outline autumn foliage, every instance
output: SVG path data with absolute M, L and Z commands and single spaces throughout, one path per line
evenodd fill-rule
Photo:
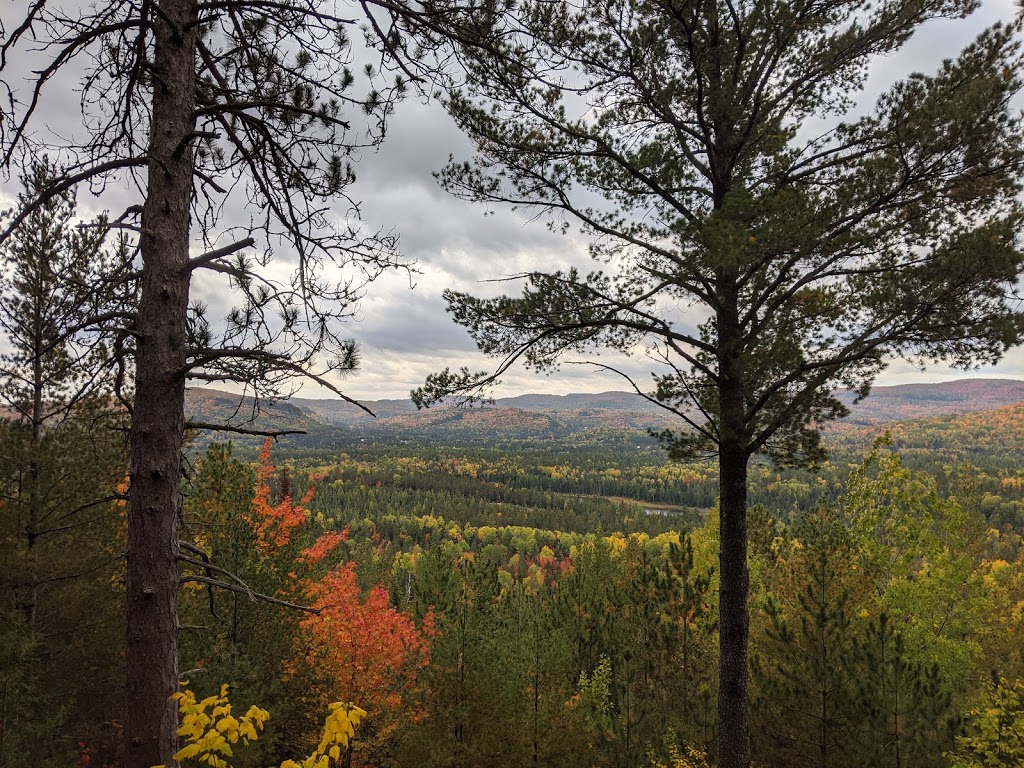
M 270 486 L 269 481 L 277 468 L 270 463 L 271 443 L 269 438 L 265 441 L 259 456 L 259 462 L 256 472 L 256 484 L 250 520 L 257 535 L 258 544 L 262 552 L 267 552 L 276 547 L 280 547 L 288 543 L 296 529 L 306 522 L 307 514 L 305 508 L 315 492 L 314 486 L 311 485 L 298 504 L 294 502 L 290 492 L 286 492 L 280 502 L 274 506 L 270 502 Z
M 417 707 L 407 704 L 419 671 L 429 660 L 434 620 L 429 616 L 419 624 L 391 606 L 387 589 L 377 585 L 365 592 L 357 582 L 356 563 L 344 560 L 350 529 L 328 530 L 307 512 L 320 476 L 304 472 L 301 489 L 294 494 L 289 473 L 273 465 L 269 439 L 263 446 L 255 467 L 230 460 L 230 450 L 214 447 L 201 464 L 190 508 L 198 515 L 196 541 L 245 580 L 272 598 L 310 607 L 317 611 L 307 614 L 258 603 L 240 603 L 253 615 L 238 619 L 240 608 L 221 609 L 222 594 L 216 594 L 217 613 L 226 623 L 222 638 L 201 650 L 203 666 L 247 696 L 254 697 L 275 713 L 276 735 L 259 741 L 268 758 L 306 748 L 300 742 L 313 743 L 319 713 L 328 702 L 354 701 L 368 713 L 354 745 L 345 744 L 343 765 L 362 764 L 361 756 L 384 746 L 401 722 L 415 716 Z M 198 620 L 207 606 L 197 604 L 203 590 L 194 590 Z M 289 643 L 274 643 L 265 633 L 290 637 Z M 338 758 L 327 750 L 320 756 L 332 762 Z M 257 655 L 261 672 L 251 679 Z M 254 659 L 239 663 L 240 655 Z
M 357 582 L 354 562 L 328 563 L 330 557 L 348 537 L 348 527 L 341 531 L 325 531 L 299 553 L 300 570 L 308 574 L 304 590 L 310 604 L 321 609 L 302 622 L 309 639 L 306 662 L 330 682 L 329 698 L 358 702 L 368 715 L 361 733 L 367 752 L 386 741 L 402 720 L 416 715 L 404 702 L 415 685 L 418 670 L 430 660 L 430 640 L 434 633 L 432 617 L 428 615 L 421 628 L 411 618 L 390 606 L 388 591 L 377 585 L 364 595 Z M 287 488 L 282 489 L 283 497 L 277 504 L 271 503 L 270 480 L 277 469 L 270 462 L 270 441 L 264 443 L 257 469 L 251 521 L 261 549 L 268 554 L 289 544 L 307 522 L 306 506 L 316 490 L 313 481 L 297 504 Z M 362 764 L 359 751 L 353 751 L 354 765 Z M 326 567 L 320 577 L 312 577 L 312 570 Z
M 344 563 L 334 568 L 310 589 L 316 604 L 324 606 L 320 615 L 311 616 L 304 623 L 313 639 L 312 656 L 333 683 L 332 694 L 342 699 L 356 701 L 367 711 L 367 721 L 359 736 L 366 739 L 367 752 L 390 736 L 402 721 L 418 717 L 407 696 L 415 687 L 419 670 L 429 662 L 431 640 L 435 633 L 432 615 L 428 614 L 419 628 L 412 618 L 390 606 L 388 592 L 378 585 L 363 596 L 356 580 L 356 572 L 353 563 Z M 356 751 L 354 765 L 366 764 Z
M 177 702 L 181 724 L 176 734 L 184 739 L 185 745 L 172 756 L 175 760 L 218 768 L 232 768 L 231 759 L 235 757 L 235 748 L 256 742 L 270 717 L 270 712 L 255 705 L 250 706 L 245 715 L 234 717 L 228 695 L 229 686 L 223 683 L 218 694 L 209 696 L 199 702 L 193 691 L 186 687 L 171 697 Z M 281 768 L 328 768 L 339 760 L 354 736 L 356 728 L 365 715 L 365 711 L 351 703 L 335 702 L 330 704 L 318 745 L 311 755 L 299 762 L 289 759 L 281 762 Z
M 323 532 L 299 552 L 295 579 L 306 582 L 295 585 L 304 593 L 308 603 L 321 609 L 301 622 L 308 635 L 305 663 L 329 681 L 329 698 L 356 702 L 367 711 L 367 721 L 361 733 L 367 751 L 385 742 L 401 720 L 416 716 L 414 709 L 406 706 L 407 694 L 414 689 L 418 670 L 430 660 L 430 641 L 434 633 L 432 617 L 428 615 L 420 627 L 409 617 L 390 606 L 388 591 L 381 586 L 372 587 L 365 596 L 357 583 L 355 565 L 351 562 L 328 562 L 348 536 L 349 529 Z M 282 484 L 280 502 L 271 503 L 271 480 L 277 469 L 271 462 L 269 439 L 260 453 L 250 519 L 260 549 L 266 556 L 276 556 L 299 536 L 311 537 L 306 507 L 315 492 L 315 476 L 298 503 L 293 498 L 287 483 Z M 359 750 L 352 752 L 356 765 L 361 764 Z

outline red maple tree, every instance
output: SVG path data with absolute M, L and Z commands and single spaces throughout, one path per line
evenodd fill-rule
M 323 609 L 319 615 L 311 616 L 304 622 L 311 634 L 316 662 L 333 685 L 332 695 L 343 701 L 351 701 L 367 711 L 368 715 L 357 736 L 357 748 L 346 756 L 346 764 L 364 766 L 375 749 L 382 745 L 403 721 L 414 720 L 419 716 L 408 698 L 415 687 L 418 673 L 429 661 L 431 641 L 435 633 L 432 615 L 428 615 L 419 628 L 411 617 L 390 606 L 388 592 L 381 586 L 375 586 L 364 596 L 357 583 L 354 563 L 348 562 L 335 568 L 311 588 L 311 596 Z

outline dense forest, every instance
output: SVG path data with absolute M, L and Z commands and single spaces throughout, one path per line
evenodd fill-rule
M 0 768 L 477 768 L 990 768 L 1024 765 L 1024 389 L 1018 381 L 876 388 L 887 367 L 990 370 L 1024 342 L 1024 11 L 1003 0 L 37 0 L 0 12 L 0 695 Z M 587 383 L 609 375 L 629 392 L 492 399 L 500 383 L 570 367 Z M 354 392 L 405 396 L 409 399 L 361 403 Z M 329 400 L 290 400 L 307 386 Z
M 338 762 L 353 766 L 549 765 L 694 767 L 715 764 L 717 535 L 713 464 L 677 464 L 633 433 L 606 440 L 594 440 L 520 449 L 358 442 L 343 449 L 193 442 L 183 516 L 183 588 L 179 599 L 181 670 L 192 702 L 241 728 L 229 765 L 269 765 L 316 751 L 330 701 L 350 702 L 364 713 Z M 830 460 L 814 473 L 757 465 L 752 474 L 751 718 L 758 766 L 1011 766 L 1024 759 L 1024 545 L 1024 487 L 1015 458 L 1024 412 L 1015 406 L 975 413 L 832 432 Z M 118 760 L 124 508 L 118 498 L 118 432 L 67 422 L 33 462 L 47 493 L 41 527 L 28 539 L 25 487 L 11 484 L 32 461 L 17 422 L 5 423 L 3 532 L 5 596 L 1 765 L 117 766 Z M 67 526 L 60 522 L 87 496 L 91 510 Z M 227 572 L 238 590 L 212 589 L 209 577 Z

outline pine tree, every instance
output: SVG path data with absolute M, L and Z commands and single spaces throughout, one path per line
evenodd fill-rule
M 112 256 L 106 249 L 103 229 L 75 227 L 75 197 L 64 193 L 38 208 L 0 249 L 0 325 L 5 351 L 0 357 L 0 396 L 5 412 L 0 424 L 0 559 L 1 613 L 12 657 L 5 660 L 1 728 L 0 765 L 38 765 L 69 760 L 76 739 L 91 742 L 119 698 L 112 671 L 118 669 L 121 560 L 123 529 L 118 487 L 126 472 L 121 419 L 112 402 L 113 372 L 105 338 L 82 327 L 82 318 L 100 313 L 116 316 L 119 297 L 103 290 Z M 6 215 L 15 216 L 59 171 L 45 159 L 34 164 L 24 178 L 18 207 Z
M 127 550 L 126 767 L 137 768 L 173 764 L 178 717 L 170 697 L 178 688 L 177 651 L 178 530 L 186 381 L 239 382 L 261 396 L 279 393 L 294 376 L 311 378 L 343 397 L 331 375 L 352 371 L 359 361 L 355 343 L 345 335 L 340 321 L 351 315 L 364 284 L 400 263 L 394 234 L 363 231 L 348 193 L 355 176 L 351 160 L 357 149 L 377 146 L 394 102 L 405 88 L 404 79 L 382 84 L 370 67 L 358 93 L 357 76 L 348 66 L 350 43 L 346 30 L 355 21 L 336 15 L 332 5 L 314 0 L 199 2 L 195 0 L 118 0 L 80 8 L 39 0 L 1 31 L 0 86 L 8 95 L 0 129 L 0 163 L 5 169 L 50 147 L 67 160 L 58 174 L 9 220 L 0 237 L 7 241 L 40 207 L 82 184 L 98 189 L 115 182 L 136 199 L 107 226 L 135 238 L 118 271 L 124 285 L 137 286 L 137 300 L 115 332 L 127 341 L 118 352 L 132 379 L 124 388 L 131 415 Z M 80 78 L 81 124 L 49 131 L 40 114 L 59 73 Z M 208 306 L 191 298 L 193 278 L 210 286 L 217 276 L 238 302 L 222 319 L 208 317 Z M 283 280 L 262 269 L 281 246 L 293 256 Z M 18 56 L 39 55 L 45 63 L 25 81 Z M 339 197 L 354 216 L 339 225 L 329 205 Z M 227 220 L 237 203 L 250 209 L 241 220 Z M 243 252 L 261 248 L 256 259 Z
M 851 656 L 850 669 L 856 672 L 858 681 L 856 697 L 860 714 L 856 735 L 859 741 L 857 753 L 864 760 L 881 768 L 924 768 L 935 765 L 948 743 L 951 733 L 945 728 L 946 743 L 932 738 L 943 733 L 941 720 L 949 718 L 951 698 L 943 686 L 937 665 L 927 668 L 914 660 L 907 648 L 902 634 L 886 613 L 870 621 L 863 636 L 859 639 Z
M 455 290 L 446 293 L 450 312 L 473 336 L 480 350 L 500 361 L 492 374 L 441 372 L 415 395 L 421 404 L 493 381 L 516 362 L 547 371 L 575 352 L 604 370 L 615 366 L 592 359 L 595 349 L 643 353 L 660 364 L 653 393 L 633 386 L 677 417 L 681 428 L 662 434 L 675 458 L 714 455 L 718 463 L 721 518 L 719 756 L 724 768 L 745 768 L 750 763 L 747 720 L 748 637 L 747 470 L 750 458 L 763 452 L 785 463 L 813 461 L 822 455 L 818 427 L 848 411 L 832 393 L 845 386 L 863 396 L 892 356 L 964 366 L 995 361 L 1020 339 L 1024 321 L 1011 293 L 1024 267 L 1018 236 L 1024 212 L 1019 198 L 1024 131 L 1010 104 L 1021 88 L 1020 19 L 997 24 L 929 74 L 915 74 L 888 87 L 864 115 L 854 109 L 855 97 L 873 63 L 897 50 L 933 18 L 960 19 L 977 8 L 974 0 L 851 0 L 842 3 L 760 0 L 596 0 L 578 3 L 527 0 L 466 10 L 459 52 L 468 77 L 448 100 L 450 112 L 477 149 L 473 161 L 454 161 L 439 175 L 443 186 L 464 199 L 530 209 L 560 232 L 579 225 L 599 266 L 594 270 L 537 270 L 515 278 L 526 283 L 520 294 L 481 299 Z M 460 6 L 435 0 L 432 11 Z
M 714 754 L 714 725 L 706 710 L 714 680 L 714 655 L 712 645 L 715 620 L 709 608 L 712 571 L 701 573 L 695 567 L 691 536 L 683 535 L 679 544 L 671 543 L 661 570 L 661 578 L 658 588 L 661 616 L 658 641 L 666 652 L 665 667 L 670 670 L 668 684 L 661 688 L 666 697 L 658 704 L 670 718 L 666 725 L 687 743 L 697 745 L 707 753 Z
M 854 765 L 857 759 L 850 750 L 853 688 L 858 672 L 849 666 L 854 638 L 851 628 L 851 610 L 855 610 L 856 572 L 852 567 L 849 538 L 836 513 L 821 508 L 807 515 L 794 529 L 791 540 L 783 545 L 770 582 L 773 588 L 765 605 L 766 626 L 757 641 L 752 661 L 752 672 L 756 693 L 753 704 L 757 735 L 754 740 L 758 754 L 769 756 L 774 764 L 825 768 Z

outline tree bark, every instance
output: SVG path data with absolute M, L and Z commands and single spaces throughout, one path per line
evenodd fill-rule
M 172 766 L 176 744 L 177 712 L 169 697 L 178 689 L 176 600 L 178 588 L 177 542 L 180 507 L 181 449 L 184 430 L 185 336 L 190 275 L 187 269 L 193 160 L 187 137 L 192 133 L 195 90 L 195 56 L 194 0 L 163 0 L 154 16 L 154 90 L 149 144 L 148 189 L 143 213 L 141 293 L 137 318 L 136 390 L 131 432 L 131 460 L 127 541 L 126 768 L 149 768 L 156 765 Z
M 720 526 L 720 585 L 719 630 L 720 670 L 718 708 L 718 763 L 721 768 L 748 768 L 750 762 L 747 705 L 749 617 L 748 606 L 749 578 L 747 562 L 747 448 L 743 376 L 741 360 L 736 281 L 729 276 L 719 278 L 719 294 L 723 300 L 718 314 L 719 354 L 720 437 L 719 452 L 720 489 L 719 502 Z

